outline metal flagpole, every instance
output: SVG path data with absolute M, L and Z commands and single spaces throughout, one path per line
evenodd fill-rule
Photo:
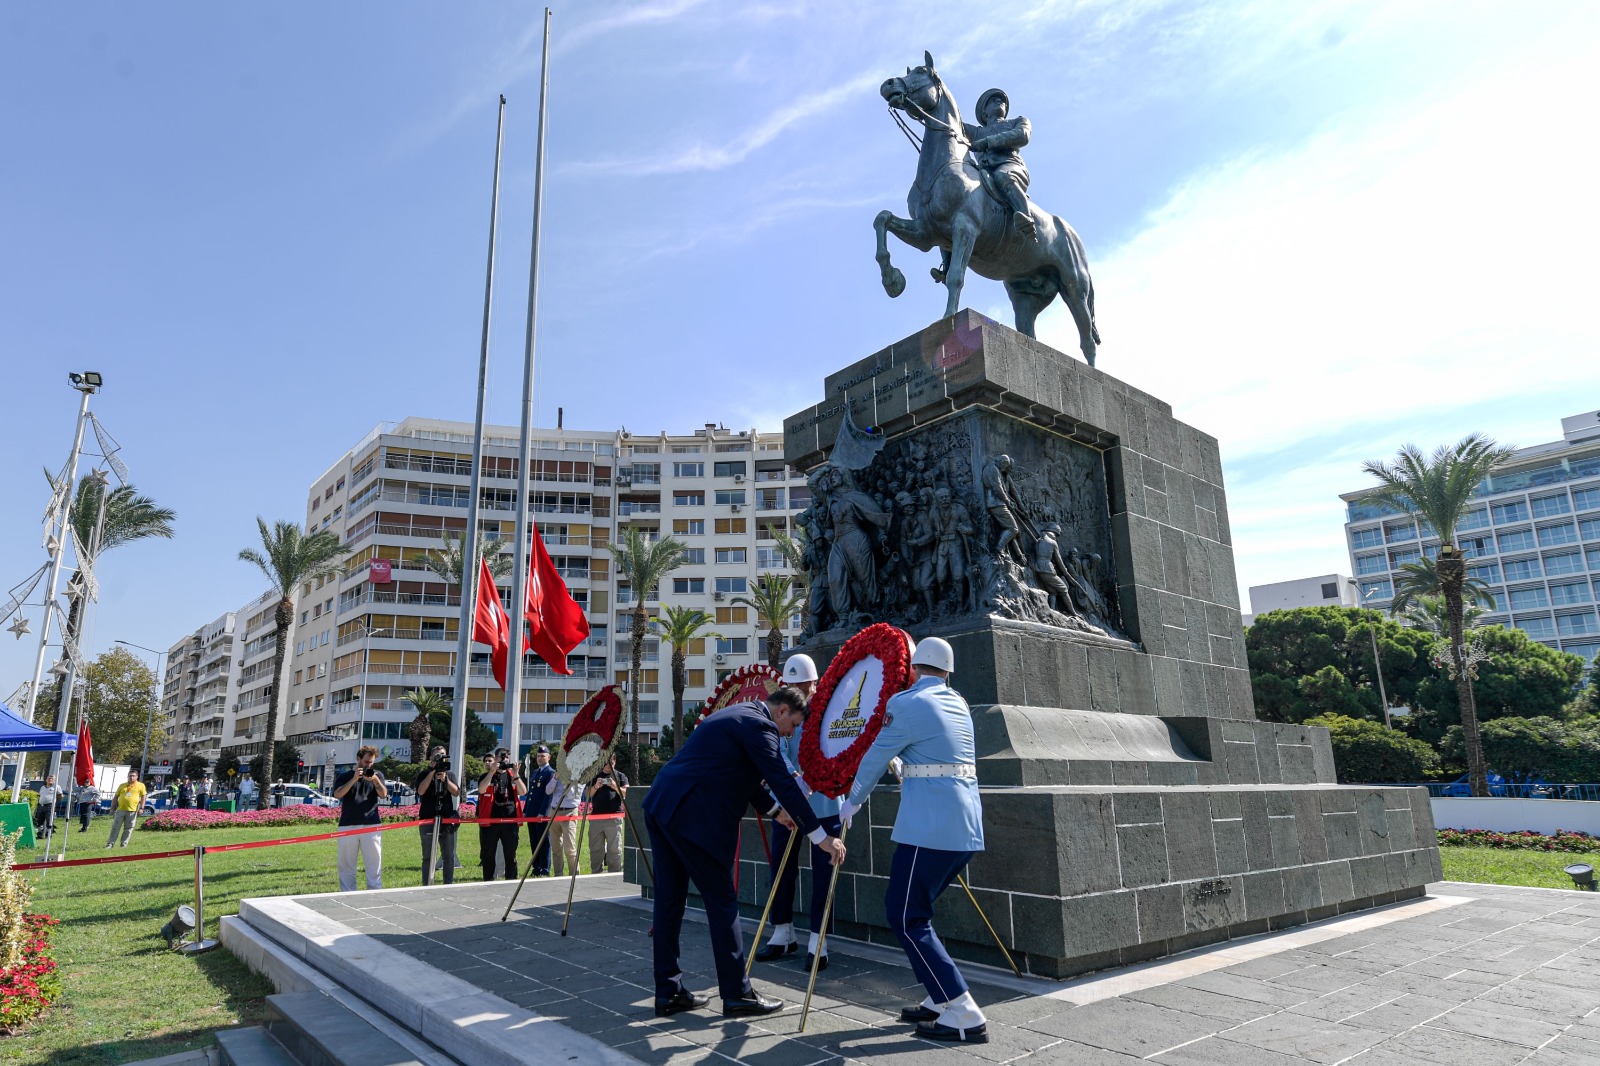
M 82 394 L 74 441 L 63 475 L 65 482 L 64 501 L 60 509 L 60 522 L 54 529 L 55 543 L 44 599 L 46 605 L 24 719 L 32 724 L 37 706 L 37 698 L 42 679 L 58 585 L 64 558 L 71 511 L 74 501 L 73 491 L 78 462 L 88 418 L 89 398 L 98 389 L 97 385 L 75 382 L 73 386 Z M 25 758 L 19 757 L 11 801 L 19 803 Z
M 465 733 L 470 683 L 471 635 L 475 616 L 478 575 L 477 544 L 479 533 L 480 488 L 484 441 L 484 430 L 493 282 L 496 250 L 498 205 L 506 98 L 500 94 L 499 101 L 482 330 L 467 522 L 462 544 L 463 567 L 453 714 L 448 742 L 450 759 L 457 773 L 463 773 Z
M 516 537 L 514 557 L 509 659 L 512 667 L 507 672 L 501 741 L 515 759 L 520 758 L 520 694 L 524 659 L 523 644 L 526 623 L 528 566 L 531 555 L 530 526 L 535 522 L 530 498 L 533 406 L 540 239 L 550 48 L 551 9 L 545 8 L 543 51 L 535 171 L 535 181 L 525 342 L 525 356 L 519 450 Z

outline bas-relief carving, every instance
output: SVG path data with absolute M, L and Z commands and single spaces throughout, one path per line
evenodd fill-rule
M 812 504 L 797 517 L 810 584 L 808 636 L 882 621 L 908 626 L 988 616 L 1039 623 L 1066 630 L 1121 637 L 1112 568 L 1110 528 L 1103 459 L 1098 451 L 989 412 L 972 410 L 890 440 L 863 470 L 851 470 L 831 461 L 811 472 Z

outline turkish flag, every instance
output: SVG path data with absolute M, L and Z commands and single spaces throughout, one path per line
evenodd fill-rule
M 525 616 L 528 632 L 527 645 L 556 672 L 565 675 L 573 673 L 566 663 L 567 654 L 590 636 L 590 626 L 582 608 L 573 598 L 550 558 L 535 525 L 532 538 L 533 556 L 529 569 Z
M 490 646 L 492 672 L 503 690 L 506 686 L 506 675 L 510 636 L 509 617 L 502 604 L 485 557 L 481 562 L 472 636 L 474 641 Z
M 94 778 L 94 762 L 92 748 L 92 740 L 88 721 L 84 720 L 80 725 L 76 755 L 74 761 L 74 775 L 78 785 L 83 786 L 91 784 Z

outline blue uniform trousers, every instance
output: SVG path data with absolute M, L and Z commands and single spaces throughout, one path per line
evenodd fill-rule
M 684 990 L 680 962 L 680 937 L 690 881 L 701 892 L 707 916 L 720 995 L 724 1001 L 752 996 L 752 989 L 745 976 L 742 936 L 736 891 L 732 879 L 732 860 L 724 861 L 703 848 L 663 827 L 646 809 L 645 818 L 652 849 L 654 875 L 653 955 L 656 998 L 667 1000 Z
M 887 924 L 901 942 L 913 970 L 935 1004 L 945 1003 L 965 993 L 968 986 L 934 930 L 931 922 L 935 900 L 966 866 L 975 852 L 956 852 L 899 844 L 893 857 L 885 901 Z
M 815 845 L 811 845 L 811 885 L 810 930 L 820 933 L 822 916 L 832 875 L 832 856 Z M 795 886 L 798 879 L 800 850 L 803 845 L 798 844 L 790 853 L 788 862 L 778 877 L 778 887 L 769 920 L 773 926 L 793 923 Z M 788 844 L 790 830 L 775 822 L 771 845 L 773 862 L 780 861 Z M 824 829 L 832 836 L 842 835 L 842 824 L 836 815 L 818 816 Z M 833 932 L 833 924 L 830 920 L 829 933 Z

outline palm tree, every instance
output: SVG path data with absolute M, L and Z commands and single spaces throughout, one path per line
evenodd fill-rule
M 1401 575 L 1394 583 L 1394 596 L 1389 609 L 1391 614 L 1397 617 L 1410 614 L 1410 610 L 1425 598 L 1437 598 L 1442 604 L 1442 589 L 1438 569 L 1433 559 L 1424 556 L 1419 562 L 1402 564 Z M 1479 579 L 1467 575 L 1462 582 L 1463 601 L 1470 606 L 1490 610 L 1496 609 L 1496 601 L 1488 585 Z
M 752 595 L 735 597 L 732 602 L 749 607 L 757 613 L 758 623 L 767 627 L 766 648 L 768 665 L 774 670 L 778 669 L 783 647 L 782 629 L 791 617 L 805 605 L 807 597 L 803 589 L 796 589 L 797 582 L 793 576 L 767 573 L 758 575 Z
M 424 688 L 405 692 L 403 699 L 414 707 L 417 713 L 409 728 L 411 763 L 425 762 L 431 737 L 431 715 L 438 713 L 449 714 L 452 704 L 436 691 Z
M 794 578 L 795 590 L 803 594 L 801 598 L 802 629 L 808 631 L 811 623 L 809 590 L 811 577 L 805 563 L 810 545 L 810 539 L 804 526 L 798 526 L 792 535 L 782 530 L 773 530 L 778 553 L 788 568 L 797 572 Z
M 429 549 L 425 565 L 449 587 L 462 588 L 467 573 L 474 572 L 479 558 L 487 558 L 492 578 L 498 581 L 508 576 L 514 565 L 514 556 L 505 550 L 506 545 L 500 538 L 480 533 L 477 550 L 469 564 L 464 550 L 465 534 L 446 530 L 441 533 L 441 547 Z
M 714 621 L 713 616 L 704 610 L 678 605 L 665 605 L 662 609 L 664 620 L 657 620 L 652 624 L 662 640 L 673 648 L 671 663 L 673 698 L 672 739 L 676 741 L 683 724 L 683 696 L 687 683 L 686 661 L 687 649 L 694 640 L 715 638 L 719 635 L 704 628 Z
M 1451 672 L 1456 680 L 1467 756 L 1469 783 L 1473 796 L 1488 796 L 1487 775 L 1467 653 L 1464 618 L 1465 559 L 1456 543 L 1456 528 L 1482 481 L 1515 451 L 1479 434 L 1471 434 L 1453 447 L 1439 447 L 1430 458 L 1413 445 L 1402 447 L 1393 463 L 1369 460 L 1361 468 L 1381 484 L 1360 498 L 1362 503 L 1384 505 L 1428 524 L 1442 541 L 1436 565 L 1440 593 L 1444 598 L 1448 623 Z
M 1397 615 L 1411 628 L 1429 632 L 1443 639 L 1448 633 L 1448 610 L 1442 594 L 1420 594 L 1408 601 Z M 1475 628 L 1486 609 L 1476 603 L 1467 603 L 1463 610 L 1464 628 L 1469 631 Z
M 280 694 L 291 628 L 294 622 L 295 593 L 303 583 L 319 578 L 336 576 L 340 571 L 340 562 L 350 552 L 333 532 L 324 530 L 306 534 L 293 522 L 278 521 L 270 529 L 264 519 L 258 517 L 261 549 L 247 548 L 239 551 L 238 558 L 259 568 L 279 594 L 274 616 L 276 633 L 266 730 L 266 756 L 268 766 L 272 764 L 280 712 Z M 262 789 L 258 802 L 260 808 L 265 809 L 269 798 L 267 789 Z
M 152 538 L 172 539 L 176 511 L 158 506 L 150 497 L 140 495 L 132 485 L 122 485 L 108 492 L 105 474 L 85 476 L 78 484 L 70 517 L 78 551 L 92 567 L 107 551 L 135 541 Z M 68 584 L 67 631 L 74 645 L 81 641 L 83 589 L 81 573 L 74 573 Z M 60 720 L 61 687 L 58 682 L 56 696 L 56 720 Z M 100 513 L 103 499 L 105 509 L 103 520 Z
M 639 697 L 641 688 L 644 643 L 649 619 L 644 601 L 665 575 L 682 564 L 686 550 L 684 543 L 670 537 L 653 540 L 645 537 L 638 527 L 629 525 L 625 531 L 622 543 L 607 546 L 615 561 L 619 580 L 626 580 L 633 594 L 634 604 L 631 629 L 632 643 L 630 682 L 630 739 L 632 780 L 638 780 Z

